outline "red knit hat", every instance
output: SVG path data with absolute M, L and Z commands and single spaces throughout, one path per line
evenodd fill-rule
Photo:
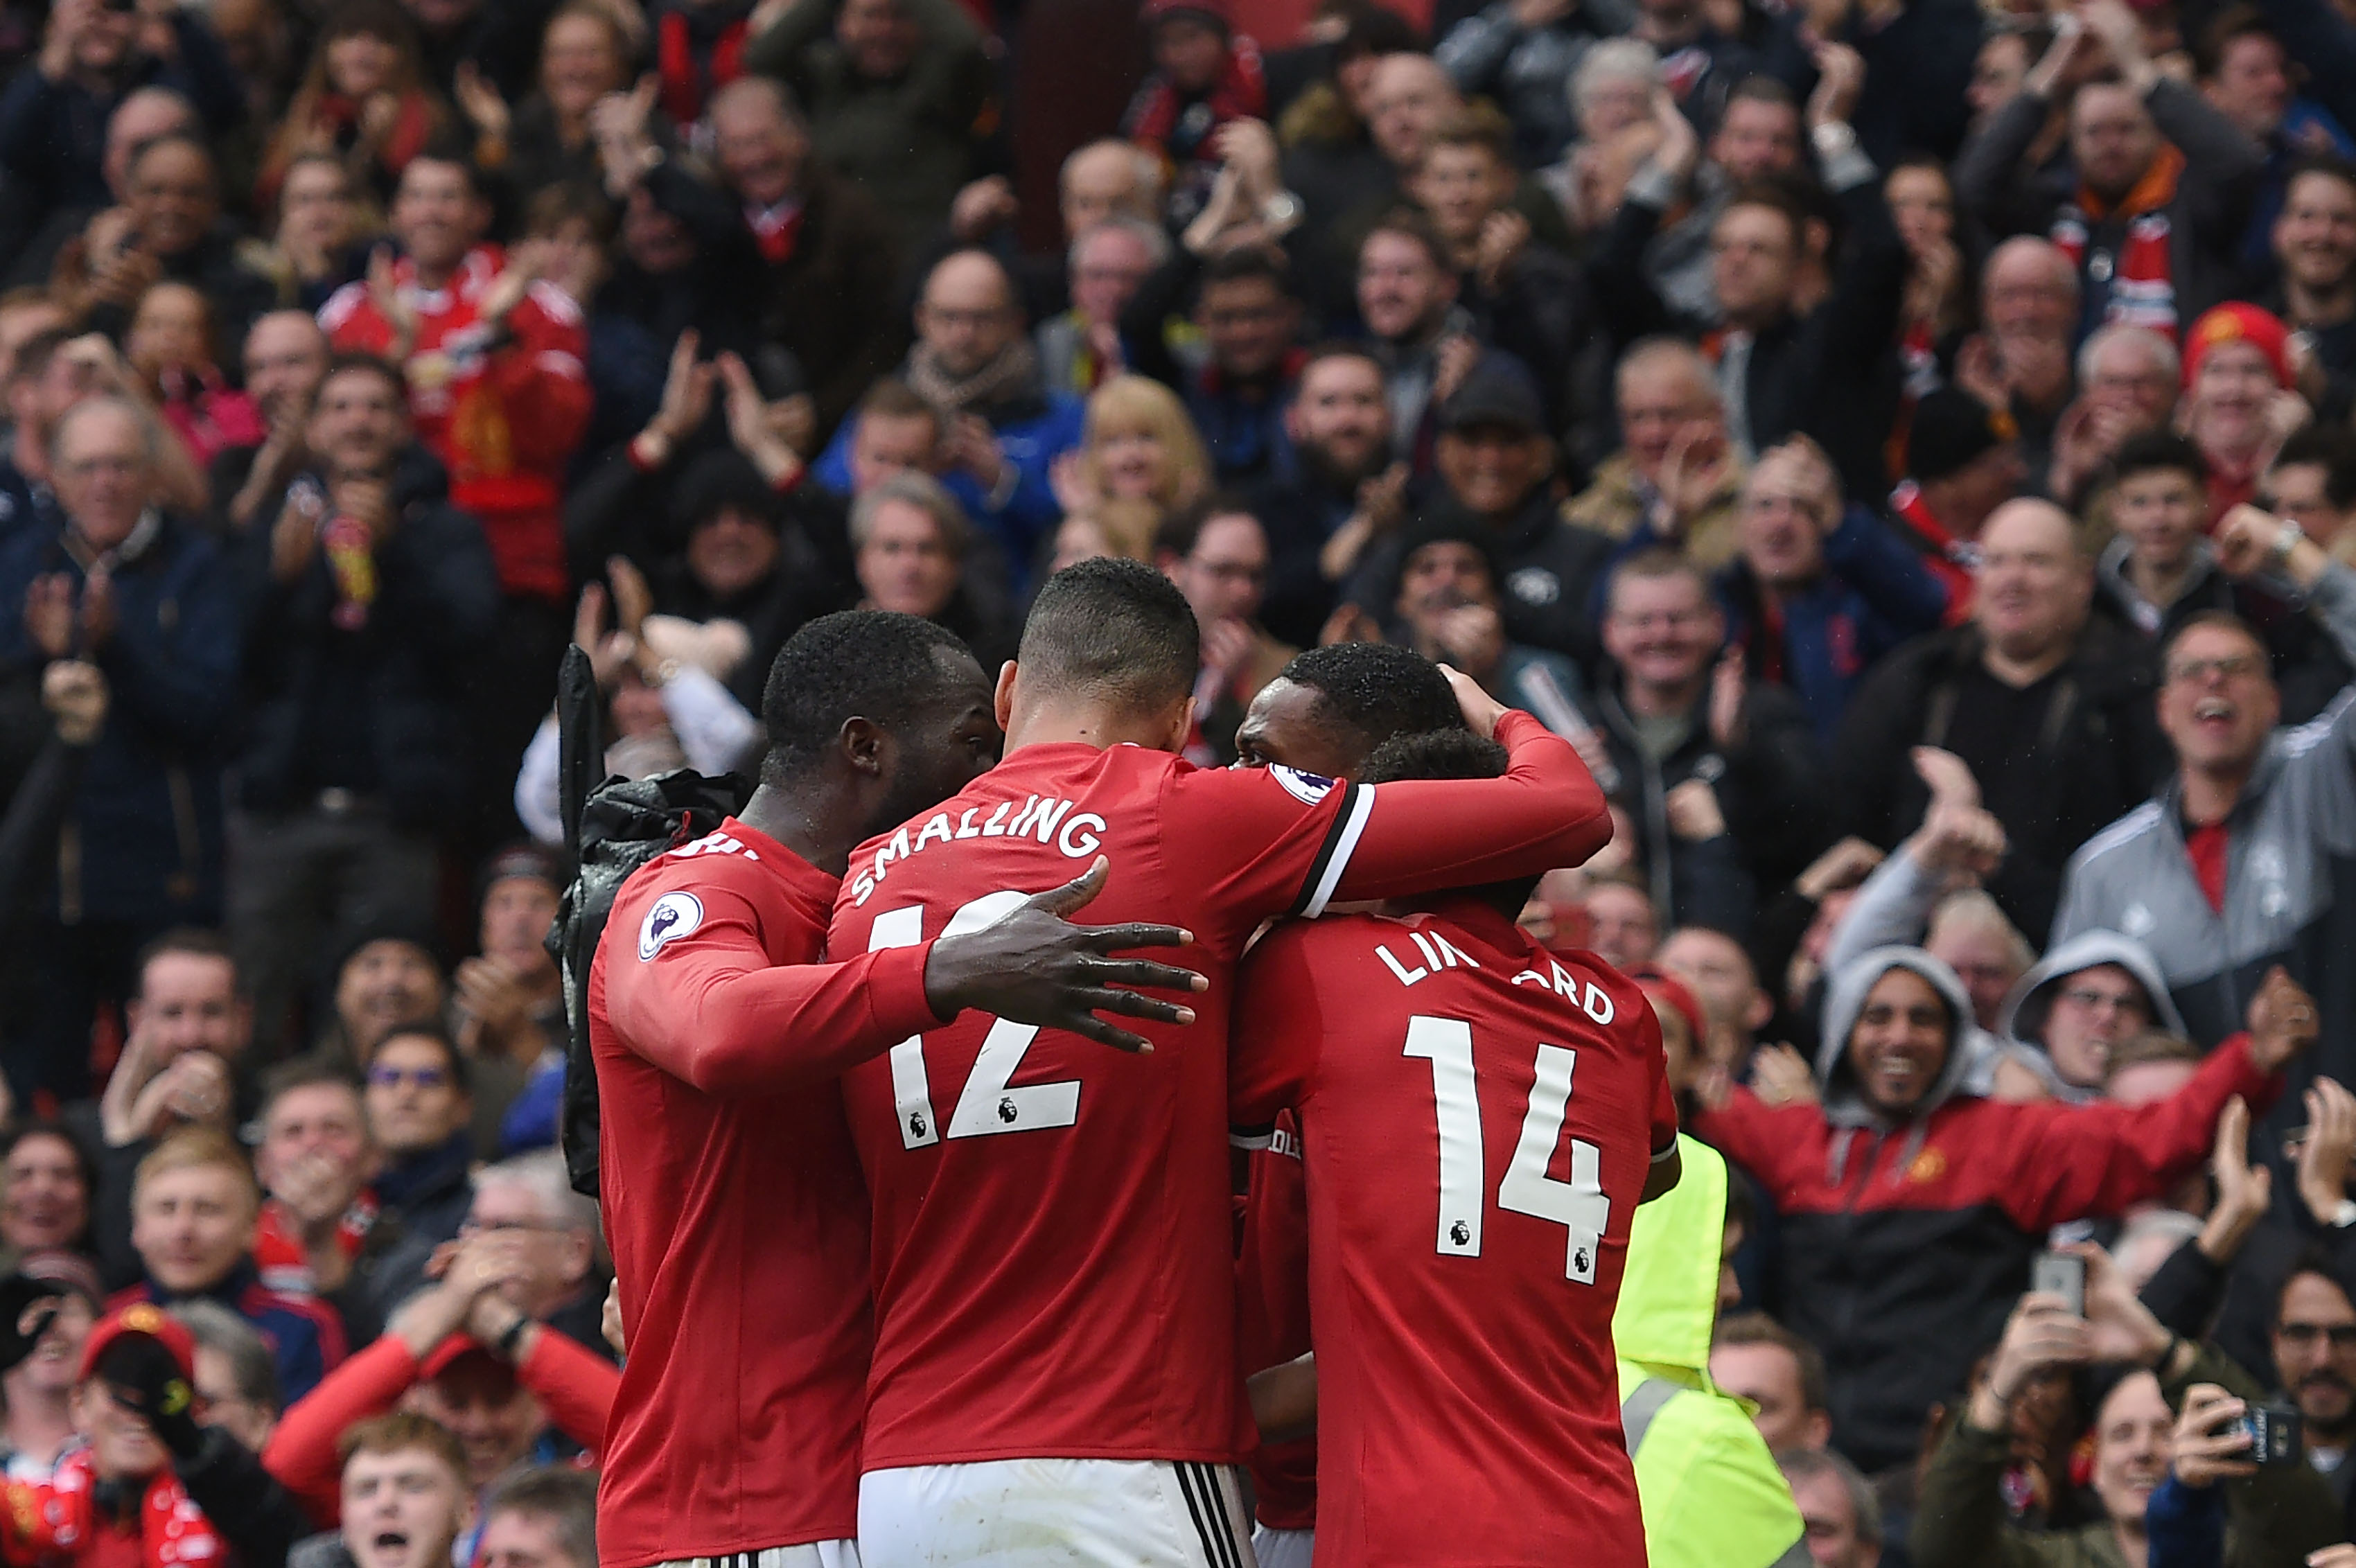
M 145 1302 L 134 1302 L 107 1316 L 93 1328 L 85 1341 L 80 1376 L 90 1378 L 102 1355 L 116 1341 L 127 1336 L 143 1336 L 157 1341 L 170 1355 L 184 1377 L 194 1380 L 195 1340 L 187 1328 L 157 1306 Z
M 2240 342 L 2257 347 L 2265 356 L 2279 388 L 2288 389 L 2292 379 L 2287 358 L 2288 326 L 2279 318 L 2256 305 L 2233 301 L 2210 309 L 2196 320 L 2187 336 L 2181 363 L 2184 387 L 2190 388 L 2207 354 L 2217 347 Z

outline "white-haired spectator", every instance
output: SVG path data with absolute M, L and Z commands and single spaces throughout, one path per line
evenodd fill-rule
M 2092 512 L 2100 504 L 2086 494 L 2126 441 L 2135 435 L 2168 428 L 2177 405 L 2182 362 L 2174 343 L 2151 328 L 2121 322 L 2097 328 L 2079 347 L 2075 364 L 2078 395 L 2053 429 L 2051 461 L 2045 475 L 2045 493 L 2072 509 Z
M 555 1150 L 538 1150 L 492 1165 L 477 1174 L 473 1203 L 461 1234 L 487 1234 L 501 1253 L 502 1275 L 497 1293 L 534 1321 L 544 1323 L 601 1354 L 605 1349 L 600 1328 L 605 1283 L 597 1273 L 597 1210 L 594 1202 L 572 1189 L 562 1156 Z
M 208 1424 L 222 1427 L 243 1446 L 258 1456 L 266 1446 L 283 1406 L 270 1346 L 253 1326 L 218 1302 L 200 1298 L 175 1303 L 168 1310 L 188 1331 L 195 1344 L 195 1394 L 206 1405 Z

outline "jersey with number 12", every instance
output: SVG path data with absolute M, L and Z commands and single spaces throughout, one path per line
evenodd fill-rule
M 1309 1202 L 1310 1314 L 1318 1370 L 1318 1560 L 1359 1564 L 1593 1564 L 1597 1568 L 1640 1568 L 1645 1560 L 1639 1505 L 1621 1427 L 1612 1327 L 1632 1219 L 1655 1151 L 1673 1145 L 1676 1127 L 1657 1022 L 1639 989 L 1590 954 L 1551 954 L 1490 907 L 1461 896 L 1405 921 L 1356 915 L 1281 925 L 1257 947 L 1239 984 L 1231 1088 L 1236 1123 L 1248 1133 L 1290 1106 L 1298 1115 Z
M 849 956 L 974 926 L 1108 858 L 1106 891 L 1076 918 L 1090 924 L 1153 920 L 1191 929 L 1195 944 L 1167 956 L 1209 976 L 1193 1027 L 1144 1026 L 1155 1051 L 1131 1057 L 1073 1035 L 968 1013 L 849 1072 L 845 1099 L 872 1200 L 876 1333 L 863 1459 L 866 1469 L 1018 1457 L 1236 1461 L 1251 1439 L 1237 1363 L 1225 1052 L 1234 968 L 1251 933 L 1269 916 L 1431 884 L 1472 867 L 1483 878 L 1583 858 L 1607 831 L 1598 792 L 1570 750 L 1523 714 L 1500 722 L 1514 763 L 1503 779 L 1353 786 L 1280 770 L 1202 770 L 1156 750 L 1063 743 L 1025 745 L 942 807 L 853 853 L 836 907 L 829 951 Z

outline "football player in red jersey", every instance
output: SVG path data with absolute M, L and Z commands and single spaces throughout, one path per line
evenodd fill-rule
M 1257 946 L 1237 989 L 1231 1093 L 1238 1125 L 1264 1129 L 1281 1108 L 1295 1112 L 1310 1203 L 1309 1251 L 1319 1451 L 1316 1562 L 1361 1565 L 1473 1562 L 1510 1568 L 1577 1561 L 1601 1568 L 1643 1568 L 1642 1514 L 1622 1433 L 1611 1326 L 1633 1209 L 1676 1180 L 1676 1125 L 1657 1023 L 1640 989 L 1590 954 L 1550 954 L 1514 923 L 1535 877 L 1422 898 L 1403 916 L 1346 915 L 1280 925 Z M 1505 765 L 1496 746 L 1460 731 L 1401 737 L 1378 749 L 1363 772 L 1380 789 L 1404 778 L 1492 776 Z
M 1408 648 L 1376 643 L 1338 643 L 1301 653 L 1254 698 L 1237 735 L 1239 762 L 1245 766 L 1280 765 L 1355 782 L 1375 747 L 1396 735 L 1463 727 L 1463 718 L 1446 678 L 1432 663 Z M 1280 1114 L 1273 1136 L 1248 1155 L 1248 1186 L 1238 1257 L 1239 1347 L 1244 1369 L 1256 1371 L 1294 1360 L 1312 1350 L 1307 1289 L 1307 1205 L 1297 1127 L 1289 1111 Z M 1309 1568 L 1313 1550 L 1316 1445 L 1312 1437 L 1290 1442 L 1262 1442 L 1249 1456 L 1255 1507 L 1253 1545 L 1260 1568 Z
M 760 786 L 738 819 L 642 867 L 620 890 L 591 972 L 588 1004 L 602 1113 L 601 1184 L 630 1351 L 610 1421 L 600 1495 L 600 1556 L 608 1568 L 730 1557 L 761 1568 L 854 1566 L 860 1432 L 869 1353 L 868 1208 L 834 1080 L 847 1066 L 974 1006 L 1125 1047 L 1144 1044 L 1090 1008 L 1169 1022 L 1191 1019 L 1190 1008 L 1108 986 L 1192 987 L 1199 977 L 1160 964 L 1105 957 L 1112 950 L 1184 942 L 1169 925 L 1068 926 L 1057 918 L 1092 897 L 1102 870 L 1020 905 L 989 930 L 824 965 L 825 925 L 851 845 L 963 785 L 996 760 L 1000 736 L 980 668 L 958 639 L 917 617 L 854 611 L 813 621 L 792 637 L 774 663 L 763 707 L 770 741 Z
M 996 699 L 1008 735 L 1008 760 L 943 805 L 853 854 L 829 939 L 834 953 L 873 952 L 974 926 L 1101 852 L 1113 867 L 1098 914 L 1170 919 L 1195 934 L 1188 960 L 1210 977 L 1193 1029 L 1146 1028 L 1156 1052 L 1119 1061 L 1050 1031 L 976 1018 L 912 1036 L 844 1079 L 852 1135 L 873 1202 L 877 1341 L 864 1440 L 860 1549 L 871 1568 L 942 1562 L 1234 1565 L 1250 1561 L 1234 1466 L 1252 1439 L 1237 1366 L 1224 1046 L 1233 968 L 1249 934 L 1268 917 L 1444 883 L 1527 874 L 1586 859 L 1610 832 L 1601 793 L 1568 745 L 1456 677 L 1468 720 L 1508 743 L 1513 764 L 1504 778 L 1363 787 L 1283 768 L 1201 771 L 1176 756 L 1189 731 L 1200 638 L 1185 600 L 1164 577 L 1135 562 L 1097 559 L 1060 571 L 1043 587 Z

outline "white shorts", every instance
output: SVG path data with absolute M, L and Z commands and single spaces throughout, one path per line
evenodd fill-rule
M 943 1568 L 953 1563 L 997 1568 L 1257 1568 L 1237 1469 L 1192 1462 L 1039 1458 L 915 1467 L 871 1471 L 862 1477 L 859 1547 L 865 1568 Z
M 1278 1530 L 1255 1524 L 1252 1540 L 1259 1568 L 1311 1568 L 1313 1555 L 1314 1531 L 1300 1529 Z
M 768 1548 L 756 1552 L 676 1561 L 660 1564 L 657 1568 L 862 1568 L 856 1541 L 840 1540 L 797 1545 Z

